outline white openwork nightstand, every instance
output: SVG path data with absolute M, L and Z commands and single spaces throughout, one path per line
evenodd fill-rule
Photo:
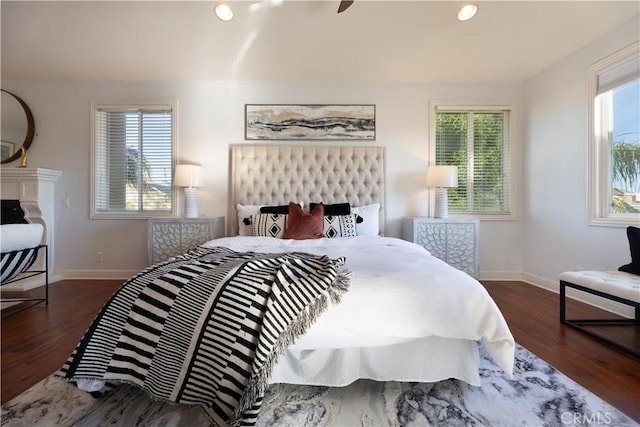
M 476 278 L 479 274 L 479 219 L 438 219 L 423 217 L 408 217 L 402 219 L 402 238 L 420 245 L 426 249 L 434 256 L 463 271 Z
M 224 217 L 203 218 L 164 218 L 153 218 L 148 220 L 148 253 L 150 265 L 165 260 L 171 257 L 182 254 L 199 245 L 215 238 L 225 237 L 225 221 Z

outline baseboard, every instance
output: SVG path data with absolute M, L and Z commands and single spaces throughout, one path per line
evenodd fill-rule
M 41 287 L 45 286 L 44 275 L 40 275 L 13 282 L 2 286 L 2 291 L 13 292 L 22 292 Z M 49 284 L 62 280 L 64 278 L 60 275 L 50 275 L 48 279 L 49 279 Z
M 621 316 L 628 318 L 635 318 L 634 310 L 631 307 L 589 294 L 570 288 L 566 288 L 567 292 L 567 297 L 612 313 Z M 559 294 L 559 280 L 552 280 L 529 273 L 523 273 L 522 280 L 530 284 L 553 292 Z M 571 319 L 571 314 L 567 312 L 567 317 Z
M 516 271 L 480 271 L 479 276 L 479 280 L 494 281 L 523 281 L 522 272 Z
M 77 279 L 110 280 L 126 280 L 139 272 L 141 270 L 65 270 L 61 272 L 64 279 L 69 279 L 70 280 Z
M 522 280 L 527 283 L 559 294 L 559 283 L 557 280 L 553 280 L 539 276 L 530 273 L 522 272 Z

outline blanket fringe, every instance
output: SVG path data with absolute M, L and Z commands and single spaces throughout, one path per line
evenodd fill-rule
M 268 385 L 268 381 L 273 368 L 279 358 L 285 351 L 299 337 L 304 334 L 307 330 L 328 307 L 329 298 L 333 304 L 339 304 L 342 296 L 349 288 L 351 272 L 343 269 L 337 273 L 336 278 L 332 284 L 308 306 L 306 310 L 302 311 L 291 324 L 280 336 L 274 345 L 274 350 L 264 363 L 250 378 L 243 395 L 228 425 L 232 427 L 238 427 L 242 421 L 243 413 L 252 406 L 259 397 L 264 395 Z

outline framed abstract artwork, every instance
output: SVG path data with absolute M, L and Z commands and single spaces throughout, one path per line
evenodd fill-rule
M 285 104 L 245 104 L 245 140 L 375 140 L 375 105 L 351 105 Z

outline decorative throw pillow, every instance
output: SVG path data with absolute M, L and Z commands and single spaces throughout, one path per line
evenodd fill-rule
M 640 228 L 632 226 L 628 226 L 626 230 L 630 248 L 631 258 L 631 263 L 624 265 L 619 268 L 619 271 L 640 275 Z
M 324 237 L 323 234 L 323 220 L 324 214 L 323 205 L 320 203 L 312 210 L 310 214 L 305 214 L 301 207 L 294 203 L 289 203 L 289 217 L 287 227 L 283 237 L 286 239 L 312 239 Z
M 324 208 L 324 216 L 331 215 L 349 215 L 351 212 L 350 203 L 323 204 Z M 314 208 L 319 203 L 310 203 L 309 208 L 311 212 Z
M 284 235 L 287 225 L 288 215 L 276 214 L 254 214 L 249 218 L 251 219 L 252 233 L 255 236 L 282 238 Z
M 260 213 L 282 214 L 288 214 L 289 209 L 288 205 L 268 205 L 260 207 Z
M 357 215 L 356 232 L 358 236 L 375 236 L 379 234 L 379 214 L 380 204 L 376 203 L 374 204 L 351 208 L 351 213 L 355 214 Z
M 243 236 L 249 236 L 253 235 L 252 223 L 251 218 L 252 215 L 260 213 L 260 209 L 263 205 L 245 205 L 237 204 L 236 206 L 238 221 L 238 235 Z
M 325 215 L 324 218 L 323 235 L 328 238 L 345 237 L 357 237 L 356 228 L 356 218 L 355 214 L 341 215 Z
M 288 213 L 288 205 L 277 206 L 263 205 L 247 205 L 237 204 L 236 206 L 238 221 L 238 235 L 243 236 L 253 236 L 253 230 L 251 216 L 260 213 L 277 213 L 287 215 Z M 302 207 L 304 202 L 297 203 Z

